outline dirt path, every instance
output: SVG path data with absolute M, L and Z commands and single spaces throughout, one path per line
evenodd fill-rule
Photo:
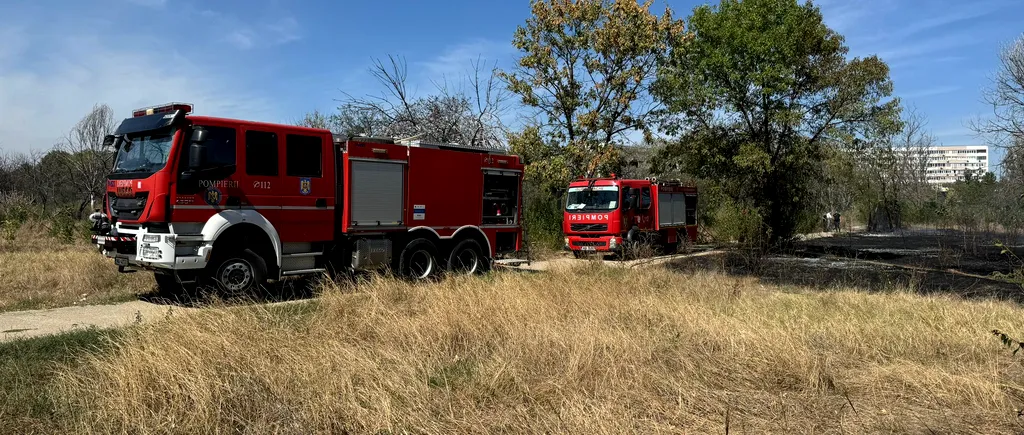
M 164 318 L 171 312 L 191 311 L 201 309 L 170 305 L 158 304 L 142 301 L 132 301 L 118 304 L 79 306 L 49 309 L 0 313 L 0 342 L 23 338 L 53 334 L 91 327 L 104 328 L 120 327 L 138 323 L 155 321 Z M 612 267 L 641 267 L 657 265 L 678 259 L 719 254 L 724 251 L 699 246 L 700 252 L 670 255 L 630 261 L 608 260 L 599 260 Z M 568 257 L 539 261 L 535 261 L 528 265 L 524 264 L 516 267 L 500 266 L 522 271 L 541 272 L 555 267 L 568 266 L 574 262 L 585 261 Z M 803 236 L 807 239 L 830 237 L 832 233 L 822 233 Z
M 106 305 L 77 306 L 51 309 L 0 313 L 0 342 L 19 338 L 39 336 L 93 327 L 104 328 L 116 327 L 157 320 L 165 317 L 172 311 L 186 311 L 195 309 L 176 306 L 161 305 L 140 301 L 131 301 L 125 303 Z
M 0 342 L 21 338 L 40 336 L 92 327 L 103 328 L 121 327 L 137 323 L 150 322 L 164 318 L 171 312 L 191 311 L 200 309 L 138 301 L 131 301 L 125 303 L 106 305 L 93 305 L 0 313 Z M 632 261 L 602 261 L 607 265 L 615 267 L 636 267 L 659 264 L 676 259 L 694 256 L 710 255 L 722 251 L 704 251 L 699 253 L 672 255 Z M 570 257 L 550 260 L 536 261 L 529 265 L 522 265 L 511 269 L 540 272 L 579 261 Z

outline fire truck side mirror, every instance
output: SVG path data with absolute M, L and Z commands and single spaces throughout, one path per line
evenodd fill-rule
M 108 148 L 113 147 L 115 143 L 115 139 L 116 139 L 114 135 L 105 135 L 104 138 L 103 143 L 103 147 Z
M 189 168 L 195 170 L 205 166 L 206 160 L 206 147 L 204 143 L 208 136 L 208 131 L 198 127 L 193 130 L 191 140 L 192 144 L 190 145 L 189 152 Z
M 206 162 L 206 150 L 205 145 L 198 143 L 194 143 L 190 146 L 189 153 L 189 168 L 193 170 L 199 169 L 205 166 Z
M 201 127 L 195 127 L 192 133 L 191 142 L 201 144 L 207 140 L 209 133 L 207 130 Z

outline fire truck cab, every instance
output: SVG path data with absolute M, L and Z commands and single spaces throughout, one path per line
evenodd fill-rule
M 495 258 L 519 250 L 522 237 L 520 209 L 523 164 L 518 157 L 498 151 L 456 145 L 397 141 L 389 138 L 337 137 L 328 130 L 191 115 L 191 104 L 175 103 L 136 110 L 106 141 L 116 152 L 102 211 L 93 214 L 93 242 L 124 271 L 152 270 L 161 289 L 181 289 L 183 285 L 211 284 L 231 293 L 248 291 L 268 281 L 293 276 L 366 270 L 393 270 L 405 276 L 424 280 L 441 272 L 476 273 L 486 270 Z
M 589 253 L 616 253 L 631 245 L 650 244 L 659 247 L 666 253 L 675 253 L 681 245 L 695 242 L 697 238 L 697 187 L 683 185 L 677 181 L 659 181 L 653 178 L 641 179 L 621 179 L 613 175 L 605 178 L 582 178 L 570 183 L 565 203 L 563 223 L 564 249 L 571 251 L 577 258 Z

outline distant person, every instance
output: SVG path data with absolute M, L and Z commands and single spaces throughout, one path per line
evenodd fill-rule
M 833 216 L 834 220 L 834 227 L 836 231 L 840 231 L 841 229 L 841 217 L 840 213 L 836 212 Z
M 832 214 L 831 212 L 827 212 L 824 217 L 824 231 L 827 232 L 830 230 L 833 220 Z

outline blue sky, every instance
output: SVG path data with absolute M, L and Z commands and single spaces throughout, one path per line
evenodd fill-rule
M 477 56 L 508 67 L 516 55 L 509 42 L 515 29 L 530 13 L 528 0 L 458 0 L 439 2 L 404 0 L 353 2 L 256 0 L 91 0 L 0 1 L 0 151 L 46 150 L 97 102 L 111 105 L 119 117 L 128 116 L 131 109 L 167 101 L 194 102 L 198 113 L 276 122 L 292 122 L 311 109 L 332 110 L 344 90 L 355 95 L 378 91 L 366 70 L 373 58 L 394 54 L 406 56 L 414 91 L 429 92 L 432 80 L 459 75 Z M 1020 35 L 1024 3 L 1017 0 L 942 1 L 870 0 L 818 0 L 828 24 L 846 36 L 853 55 L 878 54 L 891 65 L 898 96 L 928 118 L 928 127 L 942 144 L 981 143 L 966 127 L 966 121 L 991 112 L 979 99 L 997 66 L 999 47 Z M 686 17 L 698 1 L 667 1 L 679 17 Z

